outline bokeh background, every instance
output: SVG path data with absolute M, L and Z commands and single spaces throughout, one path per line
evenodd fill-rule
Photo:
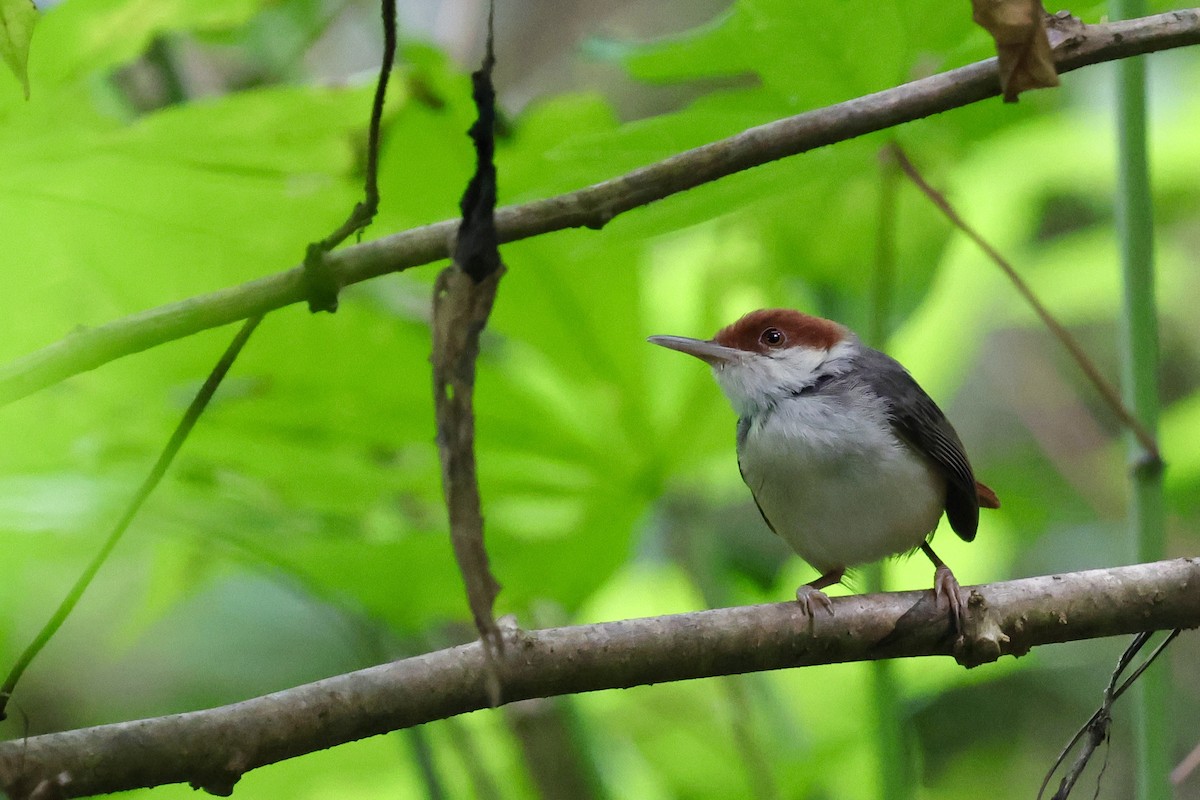
M 787 599 L 812 573 L 768 534 L 739 479 L 733 452 L 734 419 L 702 365 L 644 343 L 650 333 L 704 336 L 756 306 L 789 305 L 844 321 L 900 358 L 950 415 L 982 476 L 1003 498 L 970 546 L 944 532 L 937 548 L 965 584 L 1132 562 L 1126 444 L 1116 421 L 1002 275 L 879 155 L 895 140 L 1021 273 L 1115 381 L 1121 293 L 1114 226 L 1113 69 L 1097 65 L 1007 106 L 997 99 L 750 171 L 618 217 L 602 231 L 564 231 L 504 247 L 508 268 L 481 358 L 477 398 L 480 469 L 493 568 L 504 586 L 497 610 L 539 627 Z M 348 289 L 336 316 L 286 308 L 266 320 L 164 482 L 77 610 L 21 684 L 0 735 L 11 737 L 217 705 L 473 638 L 440 502 L 428 365 L 431 265 Z M 8 362 L 85 327 L 287 268 L 343 218 L 359 192 L 365 126 L 380 44 L 376 4 L 327 0 L 70 0 L 47 5 L 32 45 L 29 102 L 14 79 L 0 75 L 0 362 Z M 819 5 L 788 0 L 499 0 L 496 79 L 505 115 L 497 154 L 502 204 L 551 197 L 755 125 L 990 56 L 991 45 L 966 8 L 928 0 L 847 0 Z M 246 775 L 237 793 L 254 798 L 877 798 L 880 788 L 870 665 L 844 665 L 598 693 L 483 712 L 314 754 Z M 98 546 L 233 331 L 218 329 L 124 358 L 0 408 L 0 666 L 7 670 Z M 1054 646 L 967 672 L 941 659 L 906 660 L 893 668 L 917 797 L 1031 797 L 1058 750 L 1095 709 L 1124 640 Z M 1169 555 L 1200 550 L 1200 189 L 1200 57 L 1182 50 L 1150 57 L 1151 137 L 1161 329 Z M 481 0 L 401 0 L 402 49 L 384 128 L 381 211 L 367 238 L 451 217 L 472 165 L 468 72 L 481 57 L 486 6 Z M 1200 742 L 1200 643 L 1187 634 L 1171 650 L 1173 764 Z M 1129 712 L 1120 706 L 1099 797 L 1131 796 Z M 928 588 L 933 572 L 921 558 L 888 564 L 889 587 Z M 1200 798 L 1200 774 L 1179 785 L 1179 798 Z M 163 787 L 153 797 L 193 797 L 188 787 Z M 1102 7 L 1071 9 L 1094 23 Z

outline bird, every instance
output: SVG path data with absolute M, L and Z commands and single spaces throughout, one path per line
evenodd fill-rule
M 710 365 L 716 381 L 737 414 L 736 444 L 739 470 L 767 526 L 821 575 L 795 592 L 802 613 L 812 621 L 817 605 L 833 615 L 832 602 L 822 590 L 842 581 L 848 569 L 920 549 L 934 564 L 934 601 L 947 606 L 958 632 L 966 615 L 966 600 L 955 576 L 929 545 L 943 513 L 956 534 L 968 543 L 976 537 L 980 508 L 999 508 L 999 499 L 993 490 L 977 481 L 962 442 L 943 412 L 897 360 L 865 344 L 846 325 L 791 309 L 771 308 L 751 311 L 707 340 L 676 336 L 650 336 L 648 342 L 693 356 Z

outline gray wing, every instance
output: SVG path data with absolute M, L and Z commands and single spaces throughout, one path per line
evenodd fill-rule
M 889 400 L 888 416 L 895 433 L 915 449 L 928 457 L 947 481 L 946 514 L 952 528 L 964 541 L 973 541 L 978 526 L 979 504 L 975 478 L 961 441 L 942 411 L 900 364 L 881 352 L 867 349 L 862 357 L 864 369 L 855 371 L 876 395 Z
M 778 535 L 770 521 L 763 510 L 761 505 L 758 501 L 753 488 L 747 479 L 741 461 L 741 453 L 752 421 L 747 417 L 743 417 L 738 419 L 737 428 L 737 440 L 738 464 L 739 472 L 744 482 L 750 490 L 756 506 L 759 511 L 760 515 L 767 526 L 772 532 Z

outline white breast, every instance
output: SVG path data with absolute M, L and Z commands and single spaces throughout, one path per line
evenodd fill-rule
M 780 400 L 771 413 L 757 416 L 747 431 L 738 453 L 744 477 L 769 524 L 803 559 L 822 572 L 872 562 L 917 548 L 936 527 L 945 506 L 946 481 L 920 456 L 892 434 L 878 403 L 846 403 L 844 398 L 810 395 Z

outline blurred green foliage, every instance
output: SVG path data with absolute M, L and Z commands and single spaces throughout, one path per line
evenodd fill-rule
M 875 258 L 881 145 L 895 138 L 1115 375 L 1116 259 L 1110 215 L 1114 168 L 1106 68 L 1071 73 L 1060 91 L 975 106 L 750 171 L 621 216 L 602 231 L 563 231 L 503 248 L 509 268 L 483 348 L 476 399 L 479 458 L 489 549 L 503 589 L 498 606 L 528 626 L 595 621 L 786 598 L 811 572 L 777 548 L 749 502 L 733 461 L 733 417 L 703 367 L 644 344 L 649 333 L 706 334 L 755 306 L 792 305 L 864 328 Z M 436 264 L 348 289 L 336 317 L 286 308 L 262 326 L 168 477 L 78 610 L 19 688 L 5 736 L 106 722 L 226 702 L 468 638 L 466 605 L 448 542 L 433 437 L 426 307 Z M 31 101 L 14 80 L 0 81 L 0 225 L 4 319 L 0 361 L 11 360 L 83 327 L 285 268 L 339 221 L 355 198 L 371 86 L 316 87 L 284 56 L 325 18 L 318 3 L 71 1 L 46 12 L 30 50 Z M 974 545 L 943 537 L 939 549 L 965 583 L 1126 562 L 1132 549 L 1123 527 L 1124 466 L 1116 423 L 990 263 L 903 184 L 896 212 L 898 270 L 889 347 L 947 409 L 1005 509 L 986 515 Z M 594 92 L 542 98 L 516 116 L 497 149 L 503 203 L 569 191 L 750 126 L 987 56 L 987 36 L 933 0 L 798 7 L 782 0 L 741 0 L 707 27 L 662 41 L 614 48 L 636 80 L 665 83 L 724 78 L 730 85 L 654 117 L 625 122 Z M 847 665 L 589 695 L 564 703 L 597 797 L 874 797 L 866 666 Z M 212 331 L 115 362 L 0 409 L 0 660 L 8 665 L 57 603 L 148 466 L 232 331 Z M 1096 703 L 1120 641 L 1056 647 L 970 672 L 929 659 L 898 666 L 925 797 L 1030 796 L 1055 752 Z M 1200 502 L 1200 329 L 1194 313 L 1200 243 L 1200 104 L 1195 53 L 1155 56 L 1153 148 L 1164 343 L 1164 427 L 1174 553 L 1195 553 Z M 413 755 L 423 741 L 446 796 L 534 797 L 531 758 L 505 712 L 489 712 L 340 748 L 248 774 L 237 791 L 249 797 L 437 796 Z M 389 105 L 381 169 L 382 209 L 368 237 L 451 217 L 474 158 L 463 134 L 472 117 L 467 78 L 432 47 L 407 44 Z M 142 113 L 116 76 L 170 36 L 249 49 L 286 79 Z M 1123 797 L 1130 784 L 1120 728 L 1101 797 Z M 917 560 L 894 564 L 896 588 L 928 587 L 931 570 Z M 1180 708 L 1195 718 L 1200 690 L 1194 671 L 1176 669 Z M 1180 713 L 1180 754 L 1198 734 Z M 1197 656 L 1194 641 L 1176 647 L 1180 665 Z M 1200 797 L 1194 777 L 1179 796 Z M 192 796 L 175 786 L 155 796 Z

